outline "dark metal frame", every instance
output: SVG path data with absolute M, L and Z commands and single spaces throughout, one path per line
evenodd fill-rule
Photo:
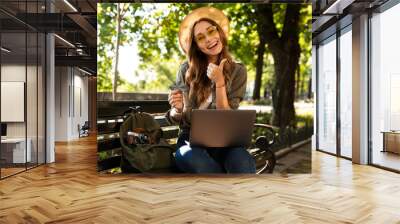
M 45 89 L 44 96 L 44 115 L 45 113 L 44 120 L 45 125 L 44 128 L 44 141 L 45 153 L 44 164 L 48 163 L 47 162 L 47 75 L 48 77 L 47 68 L 47 40 L 48 34 L 46 31 L 44 34 L 44 49 L 45 47 L 44 53 L 45 51 L 44 60 L 45 63 L 44 68 L 44 81 L 43 79 Z M 45 0 L 45 12 L 48 13 L 48 2 L 49 1 Z
M 373 164 L 372 161 L 372 153 L 373 155 L 372 146 L 372 101 L 371 103 L 372 97 L 371 98 L 372 88 L 371 76 L 372 66 L 371 62 L 372 50 L 372 45 L 371 38 L 372 40 L 371 28 L 371 24 L 372 14 L 370 11 L 368 14 L 368 20 L 367 43 L 368 48 L 367 59 L 368 66 L 367 73 L 367 86 L 368 84 L 367 91 L 368 95 L 367 96 L 367 105 L 368 109 L 367 114 L 367 118 L 368 122 L 367 126 L 368 151 L 367 160 L 368 164 Z
M 319 48 L 319 44 L 317 44 L 315 48 L 315 55 L 316 53 L 315 61 L 316 65 L 315 66 L 316 70 L 315 75 L 315 86 L 316 90 L 315 105 L 316 110 L 315 108 L 316 113 L 315 115 L 316 123 L 315 121 L 316 126 L 315 128 L 316 138 L 315 136 L 316 148 L 318 151 L 319 147 L 319 109 L 318 105 L 319 101 L 319 84 L 318 86 L 319 81 L 319 77 L 318 73 L 319 69 L 319 62 L 318 64 L 319 56 L 318 50 Z
M 28 155 L 27 150 L 28 146 L 27 135 L 28 130 L 27 128 L 28 124 L 27 117 L 27 91 L 28 71 L 28 26 L 26 25 L 29 25 L 25 23 L 25 75 L 24 94 L 24 111 L 25 131 L 25 170 L 27 170 L 28 166 L 27 167 Z M 27 18 L 27 2 L 25 2 L 25 22 Z
M 1 76 L 2 78 L 1 68 L 2 54 L 0 49 L 0 112 L 1 110 Z M 2 32 L 0 32 L 0 48 L 2 45 Z M 2 159 L 1 155 L 2 149 L 1 143 L 0 145 L 0 166 L 1 164 L 1 157 Z M 1 166 L 0 169 L 0 181 L 2 178 L 2 174 L 1 170 L 2 172 Z M 1 123 L 1 111 L 0 113 L 0 125 Z M 0 22 L 0 31 L 2 26 L 2 25 Z M 1 135 L 1 129 L 0 131 L 0 137 Z
M 341 101 L 340 87 L 341 75 L 340 54 L 340 50 L 341 40 L 340 41 L 341 34 L 341 30 L 337 28 L 339 28 L 338 24 L 337 23 L 336 36 L 336 153 L 340 158 L 341 154 L 341 109 L 340 105 Z

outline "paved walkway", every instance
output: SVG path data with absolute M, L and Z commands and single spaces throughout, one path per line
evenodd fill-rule
M 299 114 L 307 114 L 312 115 L 314 111 L 314 105 L 313 103 L 297 102 L 295 104 L 296 113 Z M 272 106 L 266 105 L 245 105 L 238 108 L 243 109 L 247 109 L 256 110 L 259 114 L 259 112 L 266 113 L 271 113 L 272 109 Z
M 291 174 L 298 173 L 296 174 L 303 173 L 311 173 L 311 144 L 309 143 L 310 144 L 306 144 L 299 148 L 294 150 L 283 157 L 277 161 L 277 163 L 274 169 L 274 172 L 284 174 L 293 173 Z

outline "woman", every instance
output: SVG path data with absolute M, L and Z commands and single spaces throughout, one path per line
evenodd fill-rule
M 242 64 L 234 63 L 227 49 L 227 38 L 229 22 L 225 15 L 220 10 L 210 7 L 204 7 L 195 10 L 184 19 L 181 25 L 179 35 L 180 44 L 189 59 L 181 65 L 177 77 L 177 85 L 181 89 L 171 91 L 169 95 L 169 102 L 172 108 L 167 112 L 167 117 L 171 123 L 180 124 L 180 130 L 175 158 L 178 168 L 184 172 L 193 173 L 255 173 L 255 161 L 244 147 L 222 148 L 218 149 L 195 147 L 189 145 L 190 121 L 190 110 L 195 109 L 237 109 L 245 93 L 247 76 L 246 69 Z

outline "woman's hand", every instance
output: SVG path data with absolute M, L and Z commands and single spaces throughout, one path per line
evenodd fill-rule
M 225 85 L 225 81 L 224 77 L 223 72 L 224 65 L 227 60 L 225 57 L 218 66 L 212 63 L 209 64 L 207 70 L 207 76 L 213 81 L 214 81 L 217 87 L 219 86 L 223 86 Z
M 181 113 L 183 110 L 184 105 L 183 100 L 183 95 L 181 91 L 179 90 L 174 90 L 170 92 L 168 98 L 169 104 L 177 111 L 175 112 Z

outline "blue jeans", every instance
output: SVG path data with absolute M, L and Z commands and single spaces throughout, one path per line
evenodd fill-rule
M 254 158 L 250 154 L 244 147 L 211 148 L 193 147 L 185 142 L 190 138 L 188 133 L 182 132 L 178 139 L 177 148 L 175 156 L 176 166 L 182 171 L 188 173 L 255 173 L 256 171 Z

